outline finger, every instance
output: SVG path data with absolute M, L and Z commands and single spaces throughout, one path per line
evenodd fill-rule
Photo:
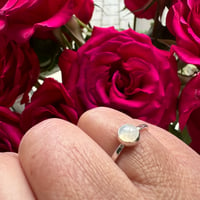
M 153 126 L 149 124 L 148 131 L 144 129 L 141 132 L 140 139 L 138 143 L 135 147 L 129 147 L 125 148 L 118 158 L 117 163 L 118 165 L 128 176 L 131 179 L 135 182 L 139 182 L 140 184 L 155 185 L 160 183 L 162 177 L 163 185 L 166 181 L 164 176 L 166 173 L 168 177 L 172 177 L 176 178 L 178 173 L 177 170 L 177 164 L 175 156 L 172 156 L 169 150 L 160 142 L 155 138 L 163 131 L 160 129 L 158 130 L 158 134 L 151 135 L 155 130 Z M 130 123 L 136 126 L 144 122 L 137 120 L 133 119 L 122 113 L 108 108 L 97 108 L 89 111 L 82 115 L 77 125 L 84 131 L 92 138 L 111 156 L 116 149 L 119 144 L 117 138 L 117 134 L 118 128 L 122 125 L 126 123 Z M 165 137 L 163 136 L 159 136 L 161 140 Z
M 118 129 L 122 124 L 131 123 L 134 125 L 145 123 L 140 120 L 134 119 L 118 111 L 109 108 L 103 107 L 99 107 L 86 112 L 79 118 L 78 126 L 83 130 L 99 144 L 109 153 L 109 155 L 113 154 L 114 149 L 119 143 L 116 134 Z M 145 122 L 148 126 L 148 134 L 142 134 L 142 136 L 149 136 L 150 142 L 154 137 L 154 141 L 156 140 L 165 147 L 165 149 L 169 151 L 183 166 L 187 166 L 188 169 L 193 168 L 194 162 L 196 163 L 200 162 L 200 158 L 198 154 L 182 141 L 167 131 L 151 124 Z M 196 170 L 200 170 L 200 166 L 196 166 Z M 106 127 L 106 130 L 103 128 Z
M 117 111 L 110 108 L 102 107 L 97 107 L 99 108 L 92 109 L 84 113 L 80 118 L 78 124 L 78 126 L 85 130 L 92 128 L 89 126 L 102 128 L 102 123 L 105 124 L 110 124 L 110 126 L 106 127 L 109 129 L 111 137 L 116 137 L 116 133 L 114 133 L 113 127 L 116 131 L 116 127 L 115 123 L 117 120 L 117 124 L 122 124 L 131 123 L 140 124 L 144 123 L 143 121 L 136 119 L 134 119 L 122 113 Z M 196 153 L 189 147 L 179 139 L 167 131 L 151 124 L 144 122 L 149 125 L 148 126 L 148 130 L 154 137 L 168 149 L 172 152 L 177 155 L 177 158 L 181 154 L 186 155 L 195 156 L 199 157 L 200 156 Z M 107 151 L 112 151 L 109 153 L 112 153 L 113 148 L 110 148 L 110 141 L 108 140 L 105 141 L 101 134 L 95 134 L 97 133 L 91 131 L 91 133 L 99 142 L 103 143 Z M 84 126 L 85 121 L 91 120 L 93 120 L 89 118 L 93 118 L 94 121 L 95 119 L 95 124 L 90 124 L 86 126 Z M 180 152 L 180 148 L 181 146 L 182 150 Z M 113 119 L 112 121 L 112 117 L 114 117 Z M 98 124 L 98 120 L 100 120 L 99 122 Z M 117 139 L 116 142 L 118 142 Z
M 33 200 L 35 199 L 33 194 L 25 177 L 21 167 L 18 159 L 18 155 L 13 153 L 0 153 L 0 178 L 1 176 L 0 183 L 0 199 L 5 200 L 12 200 L 10 199 L 20 200 L 24 199 L 29 200 Z
M 141 199 L 138 193 L 138 189 L 134 186 L 124 173 L 115 165 L 107 154 L 87 135 L 77 127 L 65 121 L 57 119 L 52 119 L 43 122 L 33 128 L 27 133 L 23 139 L 19 149 L 19 156 L 22 166 L 29 181 L 38 199 L 58 200 L 61 199 L 110 199 Z

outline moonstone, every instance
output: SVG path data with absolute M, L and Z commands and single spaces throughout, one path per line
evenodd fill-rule
M 122 126 L 121 126 L 118 131 L 118 138 L 121 143 L 122 144 L 126 146 L 131 146 L 135 145 L 135 143 L 139 140 L 140 132 L 139 133 L 140 127 L 137 127 L 130 124 L 126 124 Z

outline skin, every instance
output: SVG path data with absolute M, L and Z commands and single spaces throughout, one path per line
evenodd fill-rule
M 126 147 L 115 162 L 110 158 L 119 144 L 116 134 L 119 127 L 126 123 L 130 123 L 134 125 L 138 125 L 145 122 L 131 118 L 126 115 L 114 110 L 107 108 L 99 107 L 86 112 L 81 117 L 77 126 L 65 121 L 58 119 L 49 119 L 44 121 L 30 129 L 25 135 L 20 145 L 19 154 L 9 153 L 0 153 L 0 199 L 8 200 L 12 199 L 19 200 L 23 199 L 30 200 L 59 200 L 63 199 L 84 200 L 125 200 L 129 199 L 136 200 L 200 200 L 200 156 L 181 141 L 166 131 L 148 123 L 148 129 L 143 129 L 138 144 L 134 147 Z

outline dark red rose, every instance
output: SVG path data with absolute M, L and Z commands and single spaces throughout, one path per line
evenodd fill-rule
M 200 25 L 199 27 L 200 21 L 200 14 L 199 10 L 200 6 L 200 1 L 198 0 L 177 0 L 177 1 L 169 10 L 167 17 L 167 26 L 170 31 L 176 38 L 176 45 L 172 45 L 172 51 L 176 52 L 176 53 L 180 59 L 187 63 L 193 64 L 200 65 Z
M 93 0 L 74 0 L 74 5 L 75 3 L 74 9 L 74 13 L 76 16 L 77 17 L 82 21 L 87 24 L 90 20 L 92 16 L 94 8 L 94 4 Z
M 127 8 L 132 12 L 133 12 L 136 17 L 140 18 L 144 18 L 149 19 L 154 18 L 156 13 L 157 7 L 157 1 L 152 0 L 150 3 L 150 0 L 138 0 L 140 1 L 132 0 L 124 0 L 124 1 L 126 8 Z
M 87 24 L 91 17 L 93 12 L 94 6 L 93 0 L 58 0 L 54 1 L 50 0 L 31 0 L 33 1 L 28 0 L 20 1 L 22 0 L 11 1 L 13 0 L 8 0 L 4 1 L 4 5 L 0 4 L 1 8 L 0 9 L 0 32 L 6 33 L 7 37 L 18 42 L 23 42 L 28 40 L 32 36 L 35 31 L 44 30 L 48 30 L 57 28 L 67 23 L 67 22 L 72 16 L 74 14 Z
M 51 78 L 46 78 L 43 84 L 39 88 L 33 95 L 31 99 L 31 101 L 25 108 L 21 115 L 21 126 L 24 131 L 26 131 L 34 125 L 46 119 L 51 118 L 59 118 L 75 123 L 77 122 L 78 118 L 75 105 L 72 98 L 69 95 L 67 91 L 63 85 L 55 80 Z
M 160 50 L 153 46 L 149 37 L 143 34 L 137 33 L 131 29 L 120 32 L 112 28 L 94 28 L 93 35 L 82 47 L 78 49 L 77 53 L 66 49 L 62 54 L 59 61 L 59 66 L 61 67 L 63 83 L 79 107 L 79 113 L 98 106 L 107 106 L 124 112 L 128 114 L 132 117 L 142 119 L 165 128 L 176 118 L 176 108 L 177 98 L 179 91 L 179 80 L 177 75 L 175 58 L 170 56 L 169 52 Z
M 182 129 L 186 126 L 191 137 L 192 141 L 190 145 L 195 150 L 199 153 L 200 153 L 200 125 L 199 121 L 200 111 L 200 74 L 198 74 L 198 75 L 191 79 L 184 88 L 180 97 L 179 110 L 180 116 L 179 121 L 181 130 Z
M 0 106 L 0 152 L 17 152 L 20 141 L 23 135 L 23 134 L 19 126 L 19 115 L 9 110 L 8 108 Z
M 39 62 L 37 56 L 33 50 L 29 45 L 29 43 L 19 44 L 13 41 L 7 41 L 5 37 L 0 37 L 1 44 L 0 47 L 0 106 L 12 106 L 14 102 L 19 95 L 23 94 L 22 103 L 29 101 L 28 94 L 29 92 L 37 80 L 39 73 L 40 69 Z
M 132 12 L 133 12 L 136 17 L 141 18 L 151 19 L 160 16 L 162 16 L 163 12 L 163 10 L 167 7 L 169 8 L 171 5 L 172 4 L 176 2 L 178 0 L 138 0 L 140 1 L 132 0 L 124 0 L 125 6 Z

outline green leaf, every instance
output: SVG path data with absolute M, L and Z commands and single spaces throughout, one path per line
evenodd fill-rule
M 31 43 L 31 46 L 34 50 L 38 56 L 40 63 L 41 64 L 46 62 L 52 58 L 56 53 L 57 55 L 57 53 L 59 49 L 59 45 L 54 41 L 49 39 L 43 40 L 45 39 L 31 38 L 30 45 Z
M 185 127 L 183 131 L 180 131 L 180 130 L 176 128 L 177 124 L 176 122 L 172 124 L 170 124 L 169 128 L 169 132 L 170 132 L 181 140 L 185 143 L 189 145 L 191 142 L 192 141 L 190 136 L 186 127 Z
M 32 38 L 31 39 L 30 43 L 32 48 L 33 48 L 37 55 L 39 59 L 40 65 L 40 72 L 44 72 L 49 73 L 53 68 L 57 66 L 58 61 L 58 57 L 60 54 L 61 53 L 60 46 L 57 42 L 49 39 L 43 40 L 45 39 Z

